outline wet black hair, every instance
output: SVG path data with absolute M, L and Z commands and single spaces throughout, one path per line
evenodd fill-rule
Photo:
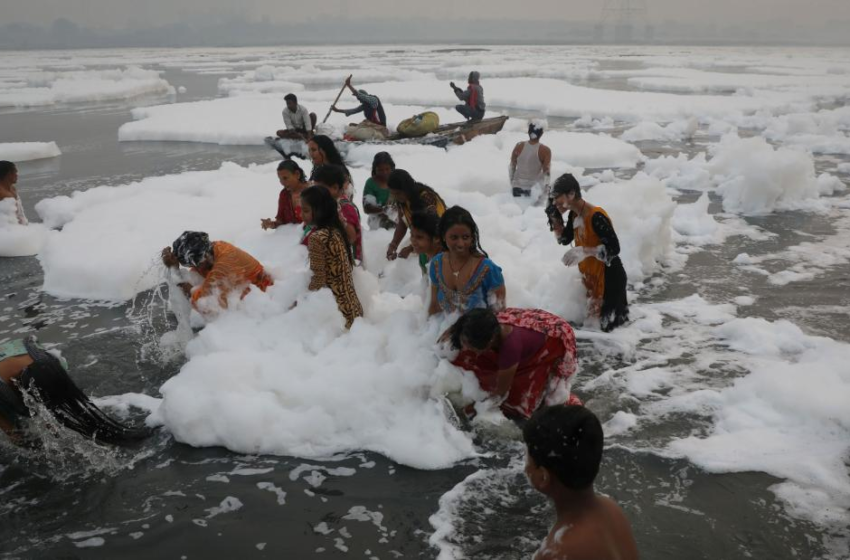
M 533 133 L 535 135 L 536 139 L 540 139 L 544 132 L 544 127 L 541 125 L 537 125 L 533 122 L 528 124 L 528 134 L 530 137 Z
M 339 211 L 337 202 L 326 188 L 320 185 L 314 185 L 304 190 L 301 194 L 301 198 L 302 204 L 307 204 L 312 211 L 313 218 L 312 224 L 316 230 L 323 229 L 328 229 L 332 235 L 334 231 L 339 233 L 346 247 L 350 262 L 353 266 L 354 262 L 354 252 L 344 227 L 339 216 Z M 327 241 L 330 243 L 330 236 Z
M 153 432 L 148 427 L 139 428 L 129 427 L 113 419 L 97 407 L 73 382 L 58 359 L 36 344 L 35 337 L 28 337 L 24 342 L 26 349 L 34 361 L 31 365 L 27 366 L 17 378 L 17 383 L 25 389 L 31 391 L 34 395 L 53 415 L 62 425 L 83 435 L 107 444 L 128 444 L 149 436 Z
M 388 164 L 393 171 L 396 168 L 395 163 L 391 156 L 388 152 L 377 152 L 373 158 L 371 175 L 374 177 L 376 173 L 377 168 L 379 165 Z
M 582 406 L 570 405 L 557 405 L 540 409 L 533 414 L 523 428 L 523 438 L 527 446 L 528 452 L 538 467 L 545 467 L 567 488 L 575 490 L 583 490 L 591 487 L 599 471 L 603 449 L 604 436 L 600 421 L 590 410 Z
M 433 239 L 440 239 L 439 230 L 440 217 L 433 211 L 421 211 L 412 213 L 411 220 L 411 227 L 426 233 Z
M 334 186 L 343 189 L 345 182 L 345 172 L 339 165 L 321 165 L 314 169 L 312 177 L 313 181 L 327 187 Z
M 423 211 L 427 209 L 426 203 L 422 199 L 422 193 L 427 192 L 432 193 L 437 200 L 445 204 L 440 196 L 430 187 L 414 180 L 410 173 L 402 169 L 395 169 L 390 175 L 388 182 L 388 189 L 403 192 L 407 197 L 412 212 Z
M 325 135 L 315 135 L 309 140 L 316 144 L 325 155 L 327 160 L 327 163 L 336 165 L 345 166 L 343 158 L 337 149 L 332 139 Z
M 5 160 L 1 160 L 0 163 L 0 180 L 4 179 L 13 172 L 16 168 L 16 166 L 13 162 Z
M 484 251 L 480 244 L 479 230 L 471 214 L 465 209 L 459 206 L 453 206 L 445 211 L 439 222 L 439 237 L 445 250 L 449 250 L 445 240 L 445 236 L 450 228 L 457 225 L 466 225 L 471 231 L 473 239 L 473 250 L 485 257 L 489 257 L 486 251 Z
M 297 97 L 296 95 L 292 93 L 288 93 L 288 94 L 284 96 L 284 100 L 287 101 L 291 101 L 297 103 Z
M 554 183 L 552 187 L 552 196 L 556 197 L 562 195 L 566 195 L 574 192 L 576 200 L 582 198 L 581 188 L 575 177 L 571 174 L 565 173 L 558 178 Z
M 461 349 L 464 341 L 473 348 L 480 351 L 489 348 L 501 328 L 496 315 L 490 308 L 476 308 L 466 312 L 449 328 L 451 345 L 456 349 Z
M 303 170 L 295 161 L 291 160 L 284 160 L 279 163 L 277 170 L 278 171 L 286 170 L 292 173 L 298 174 L 299 180 L 301 182 L 306 182 L 306 176 Z

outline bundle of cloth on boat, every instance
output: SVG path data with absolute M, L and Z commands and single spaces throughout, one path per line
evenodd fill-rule
M 440 126 L 439 116 L 433 112 L 425 112 L 401 121 L 397 127 L 398 133 L 406 137 L 421 137 L 433 132 Z
M 386 139 L 389 135 L 389 131 L 385 126 L 366 120 L 356 124 L 350 124 L 347 128 L 344 136 L 346 140 L 356 140 L 360 141 L 377 140 L 381 140 Z

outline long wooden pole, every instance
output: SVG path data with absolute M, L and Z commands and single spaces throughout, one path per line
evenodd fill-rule
M 322 122 L 324 124 L 327 120 L 336 104 L 339 100 L 342 94 L 346 88 L 347 84 L 354 75 L 350 75 L 346 81 L 343 85 L 340 91 L 335 100 L 329 109 L 325 117 Z

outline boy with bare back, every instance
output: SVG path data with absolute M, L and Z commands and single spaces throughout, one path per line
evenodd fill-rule
M 615 501 L 594 493 L 593 482 L 599 470 L 603 447 L 603 434 L 600 422 L 592 412 L 581 406 L 558 405 L 538 410 L 523 427 L 523 437 L 527 446 L 526 473 L 532 486 L 551 499 L 555 507 L 557 519 L 533 560 L 637 560 L 638 553 L 629 522 Z

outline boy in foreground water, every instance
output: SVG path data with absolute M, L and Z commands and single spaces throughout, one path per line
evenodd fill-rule
M 599 470 L 603 448 L 603 434 L 600 422 L 592 412 L 581 406 L 558 405 L 538 410 L 523 427 L 523 437 L 527 446 L 526 473 L 532 486 L 552 500 L 557 514 L 556 522 L 534 556 L 534 560 L 637 560 L 638 553 L 629 522 L 620 508 L 612 499 L 595 494 L 592 484 Z

